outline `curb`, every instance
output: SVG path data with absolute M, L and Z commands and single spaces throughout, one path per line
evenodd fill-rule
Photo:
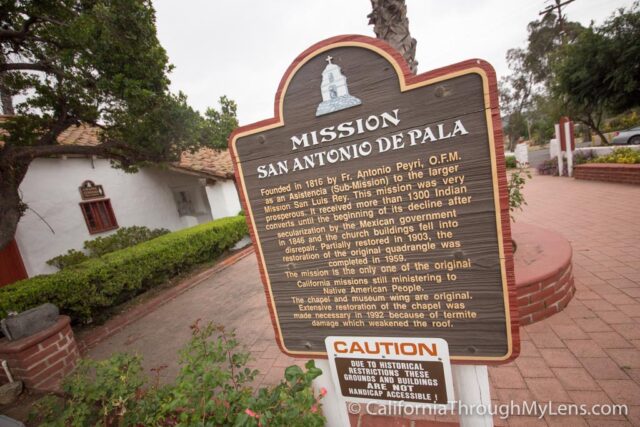
M 186 279 L 177 285 L 147 301 L 138 305 L 126 312 L 115 316 L 100 326 L 87 331 L 76 334 L 76 341 L 81 354 L 85 354 L 88 350 L 105 339 L 120 331 L 125 327 L 138 320 L 190 289 L 198 285 L 205 280 L 217 273 L 236 263 L 254 252 L 254 247 L 251 245 L 228 257 L 206 270 Z

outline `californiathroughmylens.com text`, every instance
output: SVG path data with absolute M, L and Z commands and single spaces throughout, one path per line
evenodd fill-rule
M 372 142 L 367 140 L 330 149 L 318 151 L 288 160 L 282 160 L 261 165 L 257 167 L 258 178 L 262 179 L 285 174 L 292 172 L 306 170 L 368 156 L 374 152 L 383 153 L 430 142 L 435 142 L 468 134 L 461 119 L 444 122 L 422 128 L 417 128 L 387 136 L 380 137 Z M 397 127 L 401 122 L 398 108 L 384 113 L 341 123 L 335 126 L 325 127 L 318 131 L 314 130 L 298 136 L 291 136 L 292 151 L 310 147 L 390 127 Z

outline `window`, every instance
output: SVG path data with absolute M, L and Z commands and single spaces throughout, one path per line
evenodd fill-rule
M 194 205 L 192 201 L 191 195 L 189 191 L 182 191 L 178 190 L 174 192 L 174 196 L 176 203 L 179 216 L 191 215 L 195 215 L 195 210 Z
M 118 225 L 109 199 L 102 199 L 102 200 L 80 203 L 80 206 L 90 233 L 93 234 L 107 231 L 118 228 Z

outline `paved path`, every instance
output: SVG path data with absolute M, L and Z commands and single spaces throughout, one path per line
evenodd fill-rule
M 237 263 L 182 294 L 126 328 L 122 331 L 103 341 L 88 352 L 89 357 L 100 359 L 110 356 L 114 352 L 121 351 L 143 354 L 145 368 L 149 369 L 163 365 L 167 365 L 161 376 L 164 381 L 172 380 L 178 372 L 178 351 L 189 340 L 191 333 L 190 326 L 199 318 L 202 324 L 211 321 L 223 325 L 229 330 L 235 330 L 241 343 L 247 347 L 256 359 L 251 365 L 259 367 L 262 375 L 258 383 L 275 384 L 282 375 L 283 369 L 270 370 L 275 366 L 281 368 L 291 365 L 294 360 L 281 354 L 277 347 L 265 302 L 265 297 L 259 277 L 255 255 L 252 253 Z
M 538 150 L 529 150 L 528 154 L 528 158 L 530 166 L 535 169 L 536 168 L 545 161 L 549 159 L 549 150 L 548 146 Z
M 640 186 L 581 181 L 565 178 L 535 176 L 524 188 L 528 204 L 523 212 L 517 214 L 517 220 L 556 230 L 572 242 L 574 253 L 574 271 L 577 289 L 576 296 L 565 310 L 544 321 L 522 328 L 522 355 L 513 363 L 490 369 L 492 395 L 496 403 L 546 401 L 592 404 L 622 403 L 632 405 L 629 417 L 551 416 L 541 420 L 531 417 L 511 417 L 508 426 L 640 426 Z M 283 376 L 283 369 L 295 361 L 280 353 L 276 346 L 254 255 L 250 255 L 239 262 L 193 288 L 101 343 L 89 352 L 90 357 L 103 358 L 115 351 L 141 352 L 144 356 L 147 369 L 168 363 L 163 379 L 173 378 L 177 371 L 177 350 L 188 340 L 190 324 L 197 319 L 217 321 L 237 330 L 238 337 L 251 351 L 255 359 L 251 364 L 262 371 L 258 384 L 276 384 Z M 499 426 L 507 423 L 497 420 Z
M 640 187 L 621 184 L 611 184 L 536 175 L 524 190 L 528 204 L 522 212 L 515 219 L 551 229 L 563 234 L 572 244 L 577 293 L 566 309 L 548 319 L 521 329 L 522 353 L 514 363 L 489 370 L 495 397 L 502 403 L 511 400 L 530 400 L 597 404 L 614 402 L 632 405 L 629 420 L 622 417 L 549 417 L 544 420 L 548 425 L 603 426 L 617 426 L 640 425 L 640 220 Z M 546 425 L 541 421 L 523 417 L 509 419 L 509 425 Z

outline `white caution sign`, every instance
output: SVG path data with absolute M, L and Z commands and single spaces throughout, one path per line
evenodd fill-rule
M 454 400 L 451 369 L 448 346 L 445 340 L 436 338 L 348 337 L 329 336 L 325 341 L 331 372 L 335 387 L 344 398 L 350 401 L 367 403 L 374 402 L 402 401 L 420 405 L 451 405 Z

